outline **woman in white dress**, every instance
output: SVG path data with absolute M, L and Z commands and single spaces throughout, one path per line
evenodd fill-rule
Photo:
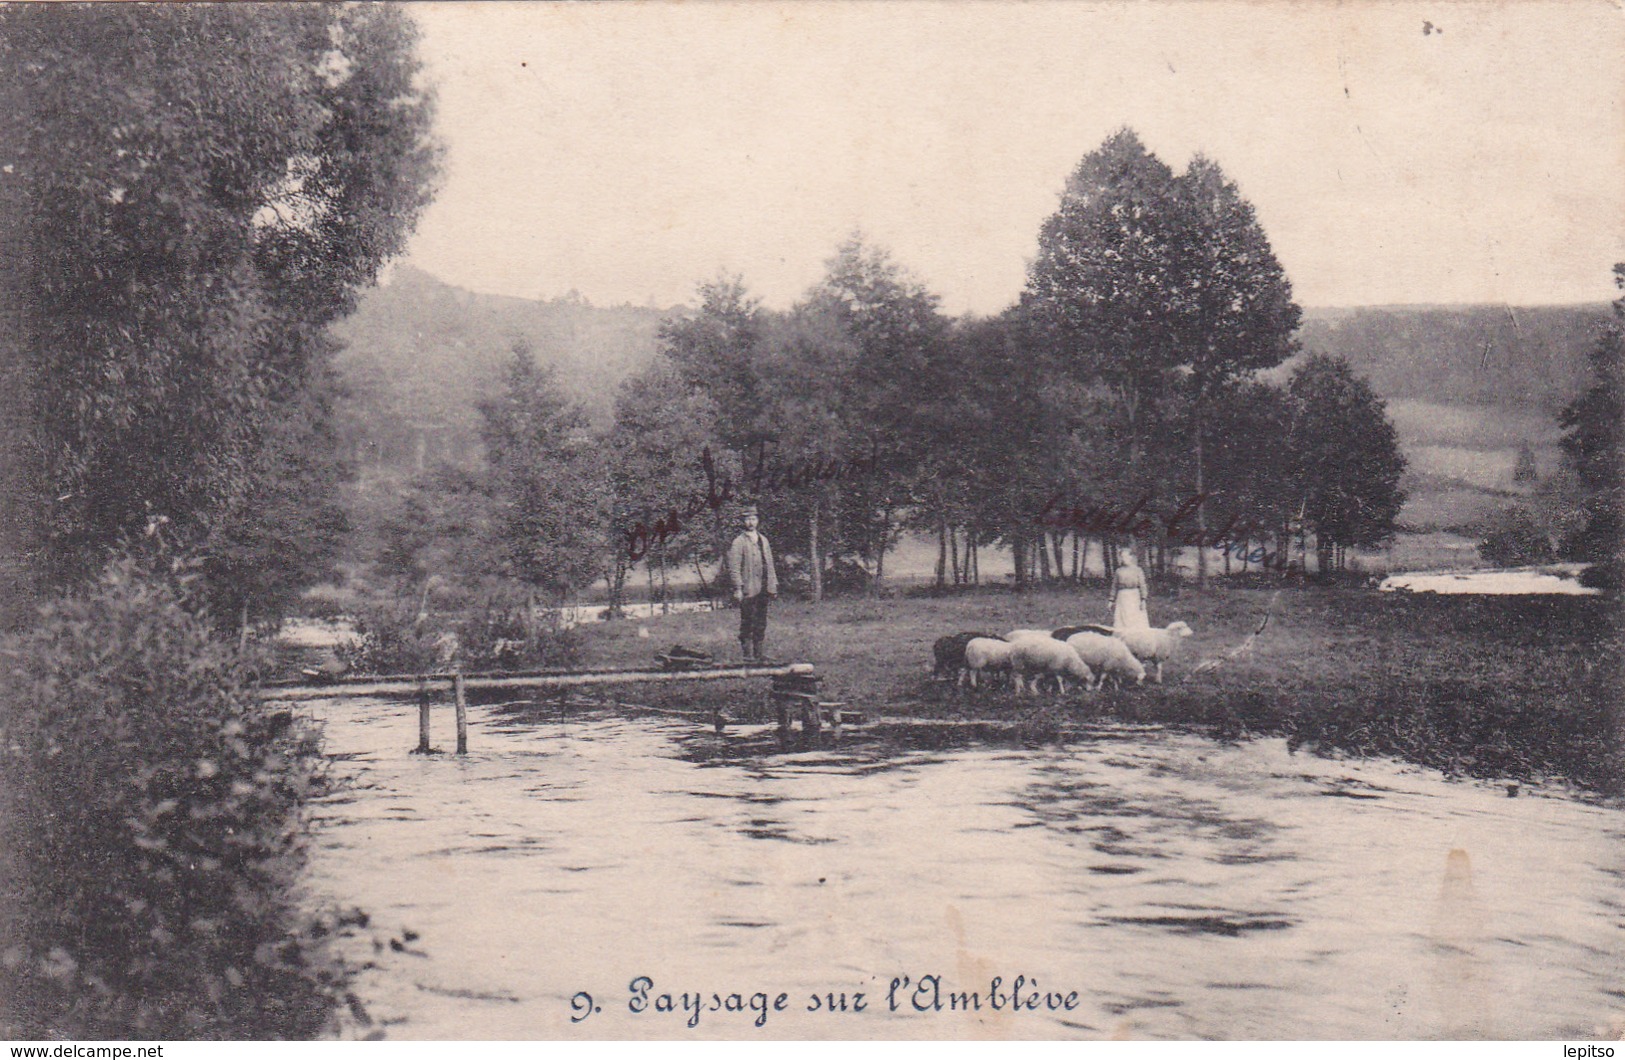
M 1132 547 L 1120 550 L 1119 563 L 1115 575 L 1112 615 L 1112 625 L 1117 629 L 1150 628 L 1146 600 L 1146 581 L 1143 571 L 1137 566 Z

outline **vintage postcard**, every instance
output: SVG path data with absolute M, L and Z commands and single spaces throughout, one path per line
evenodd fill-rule
M 1558 1039 L 1577 1045 L 1625 1038 L 1625 701 L 1621 670 L 1621 373 L 1625 371 L 1625 19 L 1617 2 L 878 2 L 4 7 L 6 229 L 8 634 L 5 971 L 16 983 L 0 1026 L 13 1039 Z

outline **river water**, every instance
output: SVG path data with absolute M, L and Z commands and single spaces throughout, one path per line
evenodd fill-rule
M 1288 752 L 1279 739 L 1225 745 L 1191 733 L 1106 726 L 1054 745 L 1000 744 L 997 734 L 946 726 L 893 727 L 784 749 L 767 730 L 735 730 L 722 739 L 682 718 L 589 711 L 518 718 L 495 708 L 471 707 L 471 755 L 415 756 L 416 710 L 403 702 L 351 700 L 315 704 L 342 787 L 321 801 L 309 879 L 312 900 L 370 911 L 373 937 L 347 942 L 353 957 L 378 961 L 356 984 L 361 1001 L 390 1038 L 717 1037 L 1582 1038 L 1625 1033 L 1625 810 L 1554 795 L 1521 794 L 1386 761 L 1336 762 Z M 436 708 L 436 745 L 451 745 L 449 710 Z M 635 978 L 649 977 L 644 1012 L 629 1011 Z M 1019 1011 L 1007 998 L 1021 975 Z
M 1600 595 L 1600 589 L 1580 585 L 1579 579 L 1587 565 L 1578 563 L 1562 563 L 1533 567 L 1472 570 L 1401 572 L 1388 575 L 1379 585 L 1380 590 L 1477 595 Z

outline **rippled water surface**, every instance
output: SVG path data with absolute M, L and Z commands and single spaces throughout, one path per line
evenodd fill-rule
M 1457 782 L 1395 763 L 1343 763 L 1289 754 L 1279 740 L 1229 745 L 1170 731 L 1107 728 L 1050 746 L 1002 746 L 963 729 L 911 726 L 785 751 L 761 729 L 716 736 L 676 718 L 585 713 L 521 722 L 489 708 L 471 708 L 471 755 L 414 756 L 416 709 L 398 702 L 352 700 L 315 706 L 346 787 L 323 800 L 310 877 L 314 899 L 368 909 L 382 950 L 357 989 L 391 1038 L 661 1037 L 1585 1037 L 1625 1034 L 1625 811 L 1558 797 L 1509 797 L 1501 786 Z M 992 1008 L 990 983 L 1032 980 L 1062 1008 Z M 669 991 L 678 1012 L 628 1012 L 630 980 L 650 977 L 650 1000 Z M 746 1009 L 754 992 L 788 998 L 757 1030 L 755 1013 L 725 1011 L 731 992 Z M 939 975 L 942 1011 L 915 1012 L 919 980 Z M 572 1025 L 572 997 L 587 991 L 600 1011 Z M 950 992 L 975 993 L 981 1010 L 950 1009 Z M 449 715 L 437 709 L 437 745 L 450 746 Z M 704 995 L 695 1028 L 681 993 Z M 826 1011 L 829 993 L 846 994 L 847 1012 Z M 373 946 L 356 939 L 353 956 L 374 959 Z

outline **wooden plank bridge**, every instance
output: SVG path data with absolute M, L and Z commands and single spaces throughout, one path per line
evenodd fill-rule
M 436 691 L 450 691 L 455 704 L 458 754 L 467 752 L 466 693 L 468 689 L 526 689 L 540 691 L 563 691 L 575 688 L 657 683 L 693 682 L 765 678 L 772 679 L 767 701 L 777 710 L 780 732 L 790 732 L 795 718 L 799 716 L 804 732 L 818 732 L 827 723 L 838 732 L 843 725 L 864 722 L 862 713 L 845 709 L 844 703 L 823 701 L 819 691 L 822 680 L 811 664 L 721 664 L 662 656 L 661 667 L 570 670 L 501 671 L 465 674 L 459 671 L 369 676 L 325 676 L 309 670 L 304 678 L 268 682 L 263 686 L 269 700 L 304 701 L 369 696 L 413 695 L 418 699 L 420 727 L 419 753 L 430 753 L 430 709 Z M 712 709 L 709 719 L 720 735 L 730 721 L 719 708 Z

